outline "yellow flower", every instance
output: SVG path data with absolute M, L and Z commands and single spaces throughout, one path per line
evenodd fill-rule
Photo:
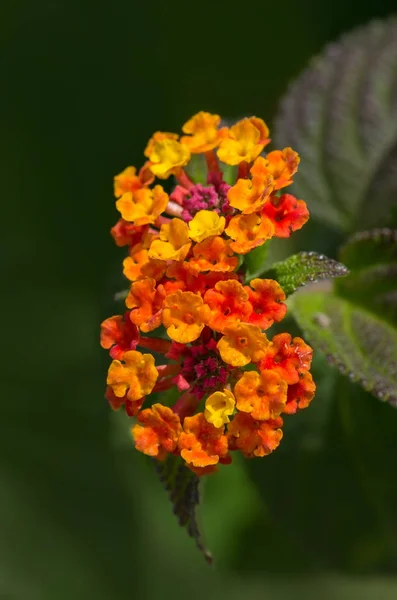
M 163 134 L 159 131 L 149 142 L 147 147 L 145 153 L 149 158 L 151 164 L 150 169 L 154 175 L 162 179 L 166 179 L 188 163 L 190 159 L 190 151 L 176 139 L 175 134 Z
M 225 334 L 218 342 L 217 347 L 224 362 L 236 367 L 248 365 L 251 361 L 257 362 L 263 358 L 270 343 L 265 334 L 256 326 L 249 324 L 239 323 L 225 328 Z
M 132 192 L 126 192 L 120 199 L 116 201 L 116 206 L 121 214 L 123 219 L 134 224 L 139 226 L 155 222 L 158 217 L 165 209 L 169 200 L 168 194 L 163 189 L 161 185 L 156 185 L 153 190 L 146 188 L 142 188 Z
M 170 221 L 170 223 L 161 225 L 160 234 L 160 238 L 153 241 L 149 250 L 149 257 L 152 259 L 165 260 L 163 261 L 174 260 L 182 261 L 188 253 L 191 246 L 191 241 L 189 240 L 188 227 L 181 219 L 175 218 Z
M 157 131 L 153 135 L 148 142 L 144 152 L 144 155 L 149 158 L 154 149 L 156 144 L 165 140 L 178 140 L 179 135 L 174 133 Z
M 218 145 L 220 141 L 225 135 L 227 130 L 226 128 L 218 129 L 220 122 L 220 116 L 201 111 L 195 115 L 182 126 L 182 131 L 187 134 L 191 134 L 181 138 L 181 143 L 189 149 L 191 153 L 203 153 L 213 149 Z
M 233 414 L 235 406 L 235 399 L 233 394 L 225 388 L 223 392 L 218 391 L 210 395 L 205 402 L 205 408 L 204 415 L 206 420 L 217 428 L 221 427 L 225 424 L 230 422 L 229 416 Z
M 150 354 L 143 354 L 137 351 L 129 351 L 124 353 L 123 359 L 124 364 L 118 360 L 113 360 L 108 371 L 107 383 L 112 389 L 116 397 L 123 397 L 128 390 L 127 396 L 129 400 L 135 401 L 150 393 L 154 387 L 158 377 L 158 372 L 154 363 L 154 357 Z
M 269 131 L 266 125 L 262 120 L 255 117 L 243 119 L 231 127 L 226 138 L 221 141 L 217 156 L 228 165 L 237 165 L 244 161 L 251 162 L 261 153 L 266 144 L 270 141 L 268 137 Z
M 198 338 L 204 326 L 201 315 L 203 304 L 201 296 L 190 291 L 184 292 L 179 290 L 174 293 L 167 296 L 165 300 L 162 317 L 164 326 L 166 327 L 168 336 L 173 340 L 182 343 L 192 342 Z
M 220 218 L 217 213 L 207 210 L 199 210 L 189 224 L 189 237 L 196 242 L 201 242 L 208 237 L 222 234 L 225 226 L 225 217 L 221 216 Z

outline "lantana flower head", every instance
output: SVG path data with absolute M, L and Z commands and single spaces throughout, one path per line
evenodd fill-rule
M 306 203 L 284 191 L 292 182 L 299 164 L 299 155 L 290 148 L 265 152 L 271 138 L 267 125 L 258 117 L 245 118 L 230 126 L 224 125 L 219 115 L 202 111 L 187 120 L 182 127 L 182 134 L 158 131 L 148 141 L 140 169 L 130 165 L 114 177 L 114 192 L 119 218 L 111 231 L 115 244 L 126 249 L 123 271 L 129 289 L 125 292 L 125 310 L 102 321 L 101 344 L 109 353 L 112 360 L 107 375 L 106 399 L 113 410 L 123 409 L 132 420 L 132 438 L 138 451 L 162 461 L 171 453 L 198 475 L 206 475 L 231 462 L 233 453 L 240 452 L 247 458 L 264 457 L 276 450 L 282 439 L 283 418 L 309 406 L 315 394 L 315 384 L 310 372 L 312 351 L 302 338 L 270 331 L 273 324 L 282 322 L 287 312 L 286 297 L 281 285 L 273 279 L 250 276 L 248 255 L 254 250 L 269 244 L 274 237 L 288 237 L 305 224 L 309 216 Z M 161 185 L 166 178 L 166 191 Z

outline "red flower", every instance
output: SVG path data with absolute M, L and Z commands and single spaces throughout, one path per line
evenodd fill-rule
M 100 340 L 101 346 L 105 349 L 110 349 L 110 356 L 114 359 L 121 360 L 126 351 L 133 350 L 137 347 L 139 340 L 139 331 L 137 327 L 130 319 L 130 312 L 126 312 L 123 319 L 121 315 L 112 316 L 101 323 L 101 335 Z
M 296 413 L 298 409 L 302 409 L 307 408 L 315 395 L 316 387 L 310 372 L 305 372 L 301 377 L 297 383 L 288 387 L 287 396 L 287 403 L 283 412 L 288 414 L 292 414 Z
M 113 410 L 117 411 L 123 406 L 125 406 L 125 411 L 127 415 L 131 417 L 136 416 L 141 409 L 145 399 L 145 396 L 137 400 L 133 401 L 129 399 L 127 393 L 122 397 L 117 397 L 110 386 L 107 387 L 105 394 L 105 398 L 108 400 L 109 404 Z
M 284 194 L 279 197 L 274 195 L 270 197 L 269 201 L 265 204 L 262 210 L 262 215 L 266 216 L 273 222 L 275 229 L 275 237 L 284 238 L 290 237 L 291 233 L 302 228 L 309 218 L 309 212 L 306 203 L 302 200 L 298 200 L 290 194 Z
M 283 422 L 280 417 L 265 421 L 259 421 L 252 418 L 250 414 L 240 412 L 234 418 L 228 427 L 228 437 L 230 450 L 235 450 L 239 449 L 248 458 L 256 456 L 261 457 L 269 454 L 278 447 L 283 435 L 281 428 Z
M 266 355 L 260 362 L 259 367 L 261 371 L 269 370 L 278 372 L 281 377 L 289 384 L 294 384 L 298 382 L 300 375 L 310 369 L 313 351 L 311 347 L 305 343 L 303 339 L 299 337 L 292 339 L 290 333 L 283 333 L 275 336 L 266 351 Z

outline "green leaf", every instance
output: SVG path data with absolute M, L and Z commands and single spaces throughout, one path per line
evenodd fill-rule
M 397 230 L 383 229 L 377 229 L 370 231 L 364 232 L 353 235 L 342 248 L 340 254 L 341 258 L 351 269 L 350 275 L 342 281 L 337 282 L 336 288 L 339 294 L 358 304 L 368 308 L 385 318 L 397 324 Z
M 350 269 L 354 270 L 380 264 L 390 264 L 397 263 L 397 230 L 383 228 L 357 233 L 351 236 L 340 250 L 340 258 Z
M 322 350 L 326 355 L 330 363 L 338 367 L 340 371 L 361 384 L 364 388 L 380 399 L 397 406 L 397 330 L 385 321 L 346 299 L 338 297 L 332 292 L 306 292 L 297 293 L 290 306 L 291 310 L 308 341 L 316 348 Z
M 261 274 L 261 277 L 274 279 L 278 281 L 287 296 L 302 286 L 321 280 L 347 276 L 349 272 L 347 268 L 342 264 L 321 254 L 313 252 L 300 252 L 283 261 L 277 262 L 270 268 Z
M 199 502 L 199 477 L 188 468 L 180 457 L 169 454 L 163 462 L 156 462 L 156 469 L 160 478 L 169 494 L 173 507 L 174 513 L 177 517 L 180 525 L 185 528 L 190 536 L 193 537 L 199 550 L 203 553 L 205 559 L 210 565 L 212 562 L 212 555 L 204 546 L 201 541 L 200 534 L 196 518 L 196 508 Z
M 311 64 L 291 86 L 282 102 L 275 125 L 274 140 L 278 147 L 291 146 L 300 153 L 302 160 L 292 191 L 307 201 L 312 214 L 340 229 L 353 231 L 375 225 L 384 224 L 397 196 L 397 105 L 395 98 L 397 63 L 397 20 L 393 18 L 386 21 L 377 21 L 348 33 L 337 42 L 327 46 L 320 56 L 312 60 Z

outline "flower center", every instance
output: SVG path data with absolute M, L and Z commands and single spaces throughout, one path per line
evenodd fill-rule
M 190 191 L 190 197 L 184 197 L 182 217 L 187 223 L 192 220 L 196 213 L 202 210 L 215 210 L 215 212 L 220 213 L 219 208 L 220 198 L 213 185 L 206 187 L 201 184 L 195 184 Z
M 186 313 L 184 316 L 184 322 L 189 325 L 191 325 L 195 323 L 195 320 L 191 313 Z

